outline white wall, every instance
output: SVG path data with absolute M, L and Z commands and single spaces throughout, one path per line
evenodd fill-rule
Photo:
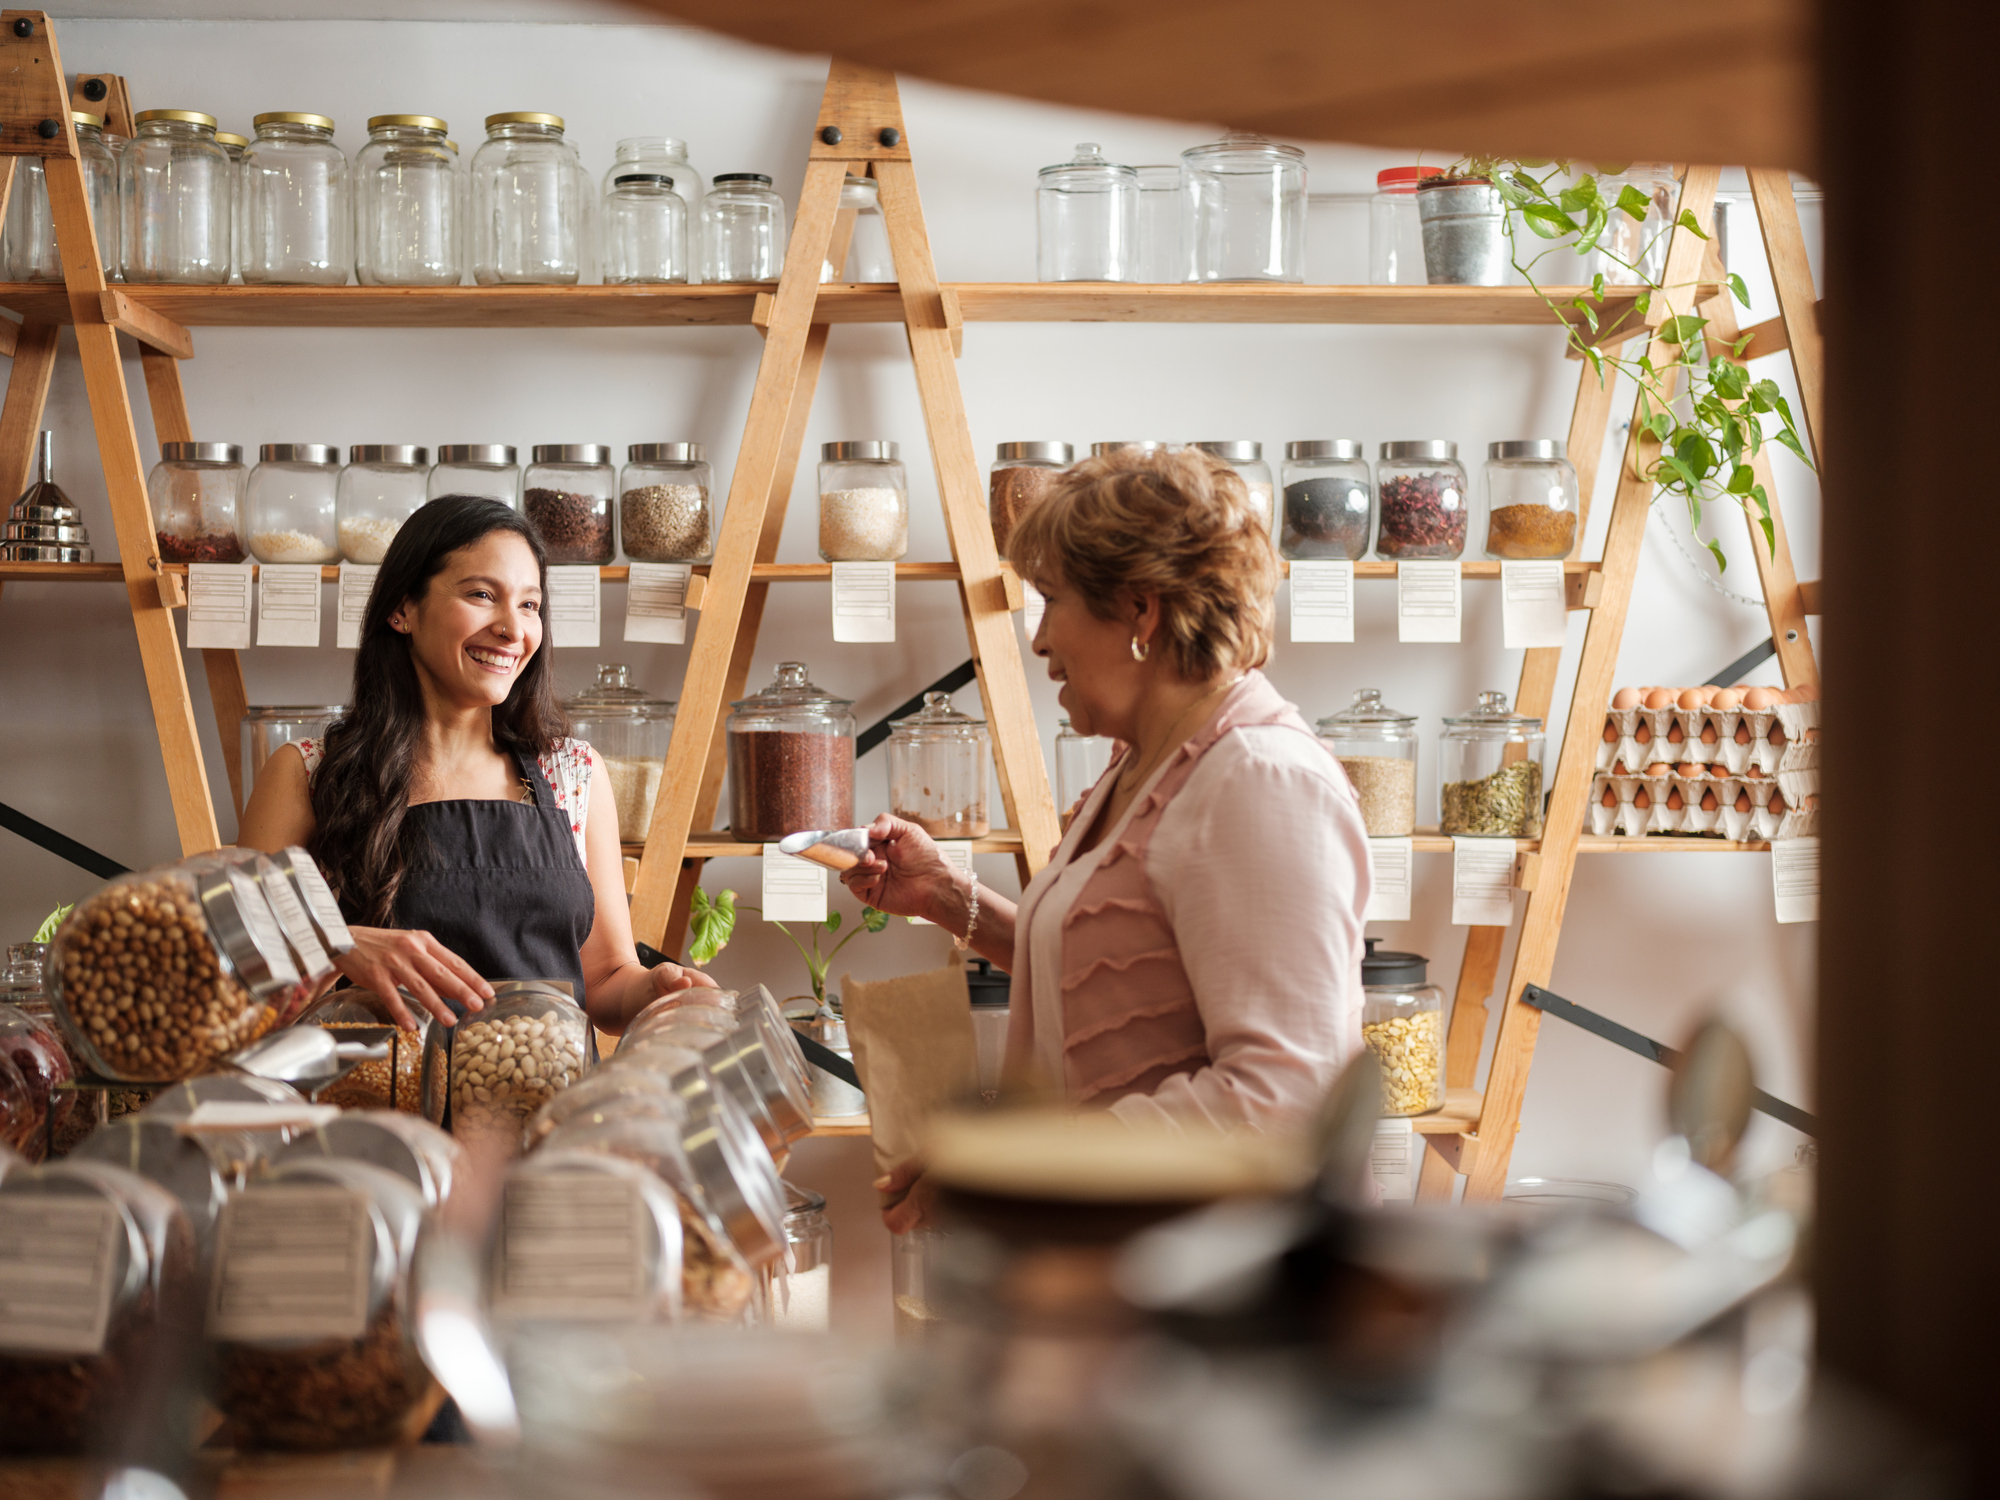
M 253 112 L 306 109 L 332 114 L 351 153 L 371 113 L 418 111 L 445 116 L 470 155 L 486 113 L 529 108 L 562 113 L 593 174 L 605 170 L 621 135 L 680 134 L 701 171 L 766 170 L 794 201 L 825 66 L 660 25 L 329 21 L 164 22 L 76 19 L 58 29 L 68 69 L 124 73 L 136 107 L 202 108 L 246 134 Z M 1545 330 L 973 325 L 959 367 L 978 451 L 1010 438 L 1260 438 L 1274 455 L 1290 437 L 1453 437 L 1476 465 L 1490 439 L 1565 433 L 1577 370 Z M 761 343 L 742 329 L 613 331 L 200 330 L 184 375 L 197 438 L 241 442 L 629 442 L 690 438 L 708 443 L 725 490 Z M 1810 931 L 1773 925 L 1767 856 L 1672 855 L 1588 859 L 1580 866 L 1552 988 L 1657 1037 L 1679 1039 L 1701 1007 L 1726 997 L 1750 1028 L 1768 1088 L 1809 1106 Z M 114 587 L 7 584 L 0 614 L 0 798 L 134 867 L 175 858 L 177 846 L 130 624 Z M 904 102 L 938 265 L 947 280 L 1025 280 L 1033 277 L 1033 173 L 1089 139 L 1125 162 L 1164 161 L 1213 133 L 909 84 Z M 1270 674 L 1310 718 L 1336 710 L 1366 684 L 1423 718 L 1427 788 L 1438 718 L 1518 679 L 1518 654 L 1501 650 L 1495 586 L 1471 583 L 1463 647 L 1396 645 L 1390 588 L 1364 587 L 1356 646 L 1280 646 Z M 1515 1173 L 1635 1180 L 1660 1126 L 1660 1070 L 1557 1022 L 1544 1028 L 1514 1161 Z M 956 602 L 944 585 L 906 585 L 895 646 L 833 646 L 824 586 L 776 590 L 752 677 L 763 683 L 778 659 L 806 659 L 819 683 L 855 696 L 864 725 L 965 658 Z M 1676 516 L 1653 521 L 1618 673 L 1621 682 L 1698 682 L 1769 634 L 1760 612 L 1712 591 L 1670 540 Z M 807 438 L 895 437 L 913 461 L 912 559 L 947 557 L 911 374 L 897 329 L 838 329 Z M 109 558 L 115 549 L 77 366 L 65 358 L 49 399 L 64 482 Z M 51 906 L 89 891 L 91 878 L 8 835 L 0 865 L 0 931 L 18 941 Z M 350 657 L 326 648 L 246 653 L 252 703 L 340 702 Z M 1390 945 L 1430 954 L 1435 981 L 1451 989 L 1463 935 L 1449 927 L 1448 861 L 1420 860 L 1415 922 L 1378 929 Z M 685 649 L 615 645 L 560 654 L 564 691 L 583 686 L 599 660 L 626 660 L 649 690 L 678 694 Z M 748 926 L 715 969 L 725 982 L 765 979 L 782 994 L 803 988 L 801 965 L 778 934 Z M 838 967 L 873 976 L 938 963 L 941 937 L 900 924 L 851 946 Z M 1780 459 L 1777 473 L 1802 577 L 1818 576 L 1818 490 L 1798 464 Z M 1309 152 L 1315 192 L 1363 192 L 1396 154 L 1322 146 Z M 780 560 L 814 560 L 814 480 L 808 460 L 794 489 Z M 217 802 L 228 800 L 198 656 L 187 660 Z M 1755 596 L 1755 575 L 1740 522 L 1714 518 L 1733 560 L 1728 587 Z M 1771 1163 L 1789 1159 L 1797 1136 L 1760 1119 L 1752 1151 Z M 860 810 L 872 814 L 887 795 L 880 752 L 860 763 Z M 1045 744 L 1055 733 L 1054 696 L 1037 672 L 1033 689 Z M 1600 535 L 1621 431 L 1612 432 L 1592 530 Z M 754 864 L 711 865 L 710 887 L 754 881 Z M 153 441 L 135 361 L 127 365 L 146 451 Z M 981 879 L 1012 891 L 1012 860 L 990 858 Z M 609 588 L 606 640 L 618 641 L 623 593 Z

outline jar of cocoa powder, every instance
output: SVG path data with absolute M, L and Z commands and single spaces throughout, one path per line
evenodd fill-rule
M 608 565 L 615 557 L 614 504 L 617 480 L 609 446 L 598 444 L 536 445 L 523 479 L 523 513 L 541 535 L 551 565 Z
M 805 663 L 780 662 L 771 687 L 734 703 L 726 727 L 732 835 L 741 842 L 773 843 L 794 832 L 847 827 L 854 823 L 854 769 L 856 728 L 851 701 L 839 699 L 811 684 Z

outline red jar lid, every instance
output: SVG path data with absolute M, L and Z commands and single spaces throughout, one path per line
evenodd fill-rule
M 1427 166 L 1406 166 L 1385 169 L 1377 173 L 1377 191 L 1399 191 L 1414 192 L 1416 185 L 1421 178 L 1436 175 L 1444 175 L 1443 167 Z

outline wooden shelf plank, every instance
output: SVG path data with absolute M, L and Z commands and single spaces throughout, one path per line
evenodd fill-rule
M 738 841 L 726 830 L 697 832 L 690 834 L 684 858 L 761 857 L 761 844 Z M 984 838 L 972 841 L 975 853 L 1020 854 L 1023 849 L 1022 838 L 1016 830 L 998 828 Z M 637 858 L 641 855 L 645 846 L 642 842 L 627 842 L 622 845 L 625 856 Z
M 0 580 L 18 582 L 75 582 L 116 583 L 124 581 L 121 565 L 115 562 L 97 562 L 86 564 L 40 562 L 0 562 Z
M 1421 1135 L 1461 1135 L 1477 1126 L 1482 1102 L 1480 1091 L 1468 1088 L 1453 1088 L 1446 1091 L 1446 1102 L 1442 1109 L 1428 1114 L 1410 1117 L 1414 1131 Z
M 816 1118 L 813 1123 L 812 1136 L 817 1137 L 852 1137 L 872 1135 L 872 1125 L 870 1117 L 866 1114 L 829 1118 Z

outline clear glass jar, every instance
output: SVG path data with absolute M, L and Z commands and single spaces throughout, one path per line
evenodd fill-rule
M 1622 209 L 1612 209 L 1607 228 L 1591 260 L 1590 274 L 1602 274 L 1607 285 L 1661 284 L 1680 185 L 1670 162 L 1642 162 L 1629 165 L 1622 173 L 1598 178 L 1598 191 L 1606 203 L 1615 204 L 1625 186 L 1637 188 L 1651 204 L 1643 219 L 1635 220 Z
M 1004 558 L 1012 531 L 1026 513 L 1052 491 L 1075 458 L 1071 444 L 1053 441 L 1004 442 L 998 445 L 996 461 L 990 469 L 989 502 L 990 522 L 997 552 Z
M 217 131 L 216 140 L 227 154 L 232 167 L 229 177 L 231 200 L 230 263 L 229 284 L 240 285 L 243 281 L 243 207 L 242 162 L 250 139 L 233 133 Z
M 327 444 L 261 444 L 258 464 L 247 479 L 248 545 L 252 555 L 258 562 L 273 564 L 330 564 L 339 560 L 336 508 L 340 465 L 338 448 Z
M 1440 832 L 1447 836 L 1539 838 L 1543 824 L 1543 758 L 1545 742 L 1542 720 L 1510 713 L 1506 693 L 1488 690 L 1480 694 L 1477 709 L 1463 716 L 1446 718 L 1440 740 Z
M 354 223 L 347 158 L 333 140 L 335 123 L 331 118 L 311 113 L 278 112 L 255 116 L 256 136 L 245 151 L 239 172 L 242 269 L 245 284 L 346 285 L 353 264 Z
M 240 445 L 225 443 L 161 443 L 161 459 L 148 476 L 148 498 L 163 562 L 237 564 L 246 559 L 241 523 L 248 477 Z
M 1065 831 L 1084 798 L 1107 771 L 1115 748 L 1115 741 L 1105 736 L 1085 736 L 1076 732 L 1067 717 L 1061 717 L 1055 742 L 1057 794 Z
M 782 662 L 770 687 L 733 704 L 726 726 L 732 836 L 740 842 L 775 842 L 794 832 L 850 827 L 854 820 L 854 767 L 856 728 L 851 701 L 837 698 L 811 684 L 805 663 Z
M 66 1150 L 76 1137 L 69 1127 L 72 1114 L 83 1112 L 79 1092 L 62 1086 L 74 1081 L 77 1071 L 54 1022 L 52 1007 L 42 1006 L 40 1015 L 10 1003 L 0 1003 L 0 1055 L 18 1072 L 28 1097 L 26 1110 L 9 1110 L 11 1129 L 6 1132 L 9 1143 L 30 1163 L 42 1161 L 51 1153 Z M 17 947 L 44 949 L 46 945 L 28 944 Z M 37 991 L 41 966 L 36 964 Z
M 759 282 L 778 278 L 785 257 L 787 222 L 783 200 L 772 188 L 772 178 L 762 173 L 733 173 L 716 176 L 700 207 L 701 279 L 705 282 Z
M 574 999 L 551 985 L 536 981 L 495 982 L 495 998 L 480 1011 L 468 1014 L 453 1028 L 433 1027 L 430 1051 L 448 1050 L 450 1127 L 454 1136 L 503 1144 L 509 1153 L 519 1150 L 523 1127 L 542 1105 L 581 1076 L 588 1062 L 590 1026 L 584 1012 Z
M 216 119 L 194 111 L 146 110 L 136 116 L 136 133 L 120 157 L 121 248 L 126 282 L 223 284 L 230 276 L 235 167 L 216 138 Z
M 690 254 L 682 260 L 689 283 L 699 280 L 699 248 L 695 241 L 700 222 L 699 212 L 705 193 L 706 176 L 690 162 L 686 143 L 677 137 L 627 137 L 616 142 L 614 163 L 601 180 L 600 197 L 608 197 L 617 177 L 630 173 L 658 173 L 673 178 L 673 190 L 685 205 Z
M 671 1186 L 648 1163 L 614 1151 L 550 1150 L 539 1152 L 511 1166 L 503 1185 L 490 1275 L 492 1315 L 500 1325 L 556 1319 L 569 1323 L 639 1325 L 678 1321 L 683 1315 L 683 1208 Z M 633 1228 L 604 1247 L 605 1284 L 594 1286 L 575 1275 L 560 1254 L 575 1247 L 578 1218 L 594 1219 L 609 1212 Z M 515 1390 L 529 1389 L 528 1380 L 517 1371 Z M 533 1347 L 527 1339 L 509 1340 L 515 1350 Z
M 334 1159 L 362 1162 L 392 1172 L 418 1191 L 427 1208 L 437 1209 L 449 1200 L 454 1185 L 461 1179 L 469 1154 L 448 1134 L 413 1110 L 393 1110 L 385 1106 L 353 1108 L 336 1120 L 297 1137 L 273 1153 L 277 1166 L 296 1160 Z M 324 1102 L 328 1090 L 318 1096 Z
M 1445 1102 L 1445 1020 L 1442 990 L 1427 982 L 1427 957 L 1411 954 L 1376 950 L 1380 939 L 1369 937 L 1362 965 L 1364 996 L 1362 1031 L 1364 1042 L 1375 1055 L 1381 1071 L 1381 1114 L 1391 1117 L 1415 1116 L 1442 1108 Z
M 1377 556 L 1389 560 L 1448 560 L 1460 558 L 1466 542 L 1469 492 L 1465 470 L 1456 457 L 1456 442 L 1438 440 L 1382 442 L 1376 473 L 1378 524 L 1376 544 Z
M 787 1203 L 783 1231 L 788 1253 L 785 1261 L 774 1263 L 769 1272 L 770 1283 L 767 1298 L 772 1324 L 779 1328 L 819 1334 L 830 1331 L 830 1302 L 833 1237 L 823 1196 L 785 1181 Z
M 296 744 L 309 739 L 323 739 L 327 726 L 345 710 L 341 705 L 253 706 L 246 708 L 242 721 L 241 764 L 246 802 L 265 762 L 285 744 Z
M 616 552 L 614 519 L 617 476 L 608 446 L 600 444 L 536 445 L 523 479 L 523 513 L 542 537 L 551 565 L 603 565 L 611 562 Z
M 4 235 L 5 274 L 11 282 L 60 282 L 65 279 L 47 189 L 43 159 L 25 155 L 16 159 L 16 175 L 7 208 Z M 108 278 L 118 267 L 120 223 L 116 158 L 103 136 L 101 117 L 76 110 L 72 116 L 100 261 Z
M 899 458 L 899 445 L 889 440 L 825 442 L 819 467 L 819 552 L 826 561 L 894 561 L 904 556 L 908 548 L 908 500 L 906 470 Z
M 1490 443 L 1486 467 L 1487 521 L 1486 556 L 1497 559 L 1551 559 L 1568 557 L 1578 539 L 1578 479 L 1574 468 L 1566 458 L 1562 440 L 1526 439 Z
M 295 1024 L 322 1027 L 341 1039 L 387 1043 L 389 1055 L 381 1059 L 364 1059 L 336 1081 L 317 1091 L 313 1101 L 350 1110 L 398 1111 L 438 1119 L 442 1114 L 443 1092 L 440 1086 L 427 1101 L 424 1077 L 425 1041 L 434 1019 L 420 1008 L 410 1007 L 419 1025 L 410 1031 L 393 1025 L 382 1002 L 370 991 L 350 987 L 340 989 L 307 1007 Z
M 1126 281 L 1134 279 L 1137 254 L 1139 199 L 1138 175 L 1132 167 L 1107 162 L 1096 143 L 1080 143 L 1072 160 L 1040 169 L 1037 186 L 1038 278 L 1041 282 Z
M 1135 167 L 1138 187 L 1138 209 L 1136 251 L 1132 280 L 1147 284 L 1170 284 L 1185 281 L 1188 267 L 1181 246 L 1181 177 L 1179 165 L 1150 165 Z
M 1193 445 L 1196 449 L 1227 464 L 1244 482 L 1254 506 L 1274 536 L 1274 485 L 1270 468 L 1263 458 L 1261 442 L 1245 440 L 1200 441 Z
M 105 1093 L 97 1090 L 82 1092 L 55 1087 L 86 1072 L 85 1063 L 57 1020 L 45 974 L 50 944 L 29 942 L 8 945 L 0 971 L 0 1003 L 22 1013 L 37 1029 L 38 1042 L 28 1047 L 0 1044 L 21 1072 L 31 1093 L 38 1092 L 37 1076 L 47 1080 L 52 1133 L 47 1149 L 61 1157 L 105 1120 Z M 53 1042 L 61 1057 L 47 1058 L 38 1040 L 43 1037 Z M 33 1152 L 23 1152 L 33 1161 Z
M 822 262 L 821 283 L 838 282 L 861 284 L 894 283 L 897 279 L 885 223 L 880 210 L 878 185 L 874 179 L 850 174 L 844 178 L 839 207 L 840 211 L 854 215 L 846 258 L 838 276 L 830 263 Z
M 1143 456 L 1171 451 L 1173 445 L 1153 440 L 1116 440 L 1091 443 L 1090 456 L 1094 458 L 1110 456 Z
M 460 210 L 461 186 L 456 151 L 447 147 L 447 122 L 426 115 L 380 115 L 368 120 L 369 140 L 355 159 L 355 271 L 358 284 L 392 286 L 454 286 L 464 278 L 464 256 Z
M 937 1333 L 945 1320 L 937 1285 L 936 1260 L 947 1238 L 938 1230 L 920 1229 L 892 1236 L 892 1295 L 894 1336 L 897 1343 L 923 1343 Z
M 1359 442 L 1348 440 L 1305 440 L 1288 442 L 1283 472 L 1284 487 L 1275 532 L 1280 556 L 1292 560 L 1359 560 L 1368 552 L 1374 527 L 1374 502 L 1370 467 Z
M 685 284 L 688 280 L 688 260 L 686 203 L 675 193 L 675 180 L 664 173 L 627 172 L 615 178 L 603 201 L 602 215 L 604 244 L 603 279 L 606 285 L 649 284 Z
M 1368 837 L 1407 837 L 1414 833 L 1418 752 L 1417 719 L 1383 704 L 1379 689 L 1356 690 L 1351 707 L 1317 721 L 1317 732 L 1344 768 L 1358 795 Z
M 774 1160 L 763 1147 L 750 1120 L 730 1092 L 690 1073 L 683 1079 L 695 1088 L 683 1091 L 689 1102 L 689 1116 L 682 1129 L 682 1143 L 708 1213 L 721 1223 L 729 1241 L 749 1267 L 760 1267 L 783 1256 L 783 1191 Z
M 703 444 L 688 442 L 632 444 L 620 482 L 619 509 L 622 547 L 629 560 L 651 563 L 706 563 L 713 555 L 712 475 Z
M 488 138 L 475 154 L 470 169 L 471 224 L 470 247 L 473 280 L 480 285 L 511 284 L 572 285 L 581 279 L 592 194 L 576 148 L 565 139 L 563 118 L 551 114 L 514 112 L 486 117 Z
M 808 1072 L 790 1031 L 759 1006 L 736 1018 L 725 1036 L 703 1054 L 714 1082 L 736 1098 L 773 1161 L 780 1169 L 788 1159 L 791 1145 L 811 1134 L 813 1127 Z
M 1188 280 L 1201 283 L 1245 281 L 1302 282 L 1304 271 L 1304 244 L 1307 198 L 1307 173 L 1303 151 L 1253 133 L 1231 131 L 1220 141 L 1188 149 L 1182 156 L 1182 237 Z
M 948 692 L 926 691 L 921 710 L 913 716 L 893 721 L 887 746 L 890 808 L 893 815 L 915 823 L 935 839 L 978 839 L 990 832 L 988 809 L 988 766 L 991 744 L 986 723 L 954 710 Z
M 604 761 L 618 811 L 618 824 L 623 841 L 642 842 L 647 836 L 674 722 L 676 703 L 651 697 L 632 685 L 629 668 L 623 664 L 601 664 L 594 683 L 564 703 L 577 738 L 587 741 Z
M 1424 285 L 1428 283 L 1423 247 L 1422 225 L 1417 202 L 1417 184 L 1423 177 L 1441 175 L 1443 168 L 1407 166 L 1385 169 L 1377 173 L 1377 190 L 1370 201 L 1369 237 L 1371 285 Z
M 447 495 L 470 496 L 497 500 L 513 509 L 519 510 L 520 470 L 515 449 L 512 445 L 489 444 L 452 444 L 436 448 L 436 462 L 429 474 L 426 489 L 426 499 L 436 499 Z
M 400 528 L 427 500 L 428 452 L 423 446 L 396 444 L 350 446 L 348 465 L 340 474 L 337 486 L 337 533 L 344 561 L 361 565 L 379 565 Z

